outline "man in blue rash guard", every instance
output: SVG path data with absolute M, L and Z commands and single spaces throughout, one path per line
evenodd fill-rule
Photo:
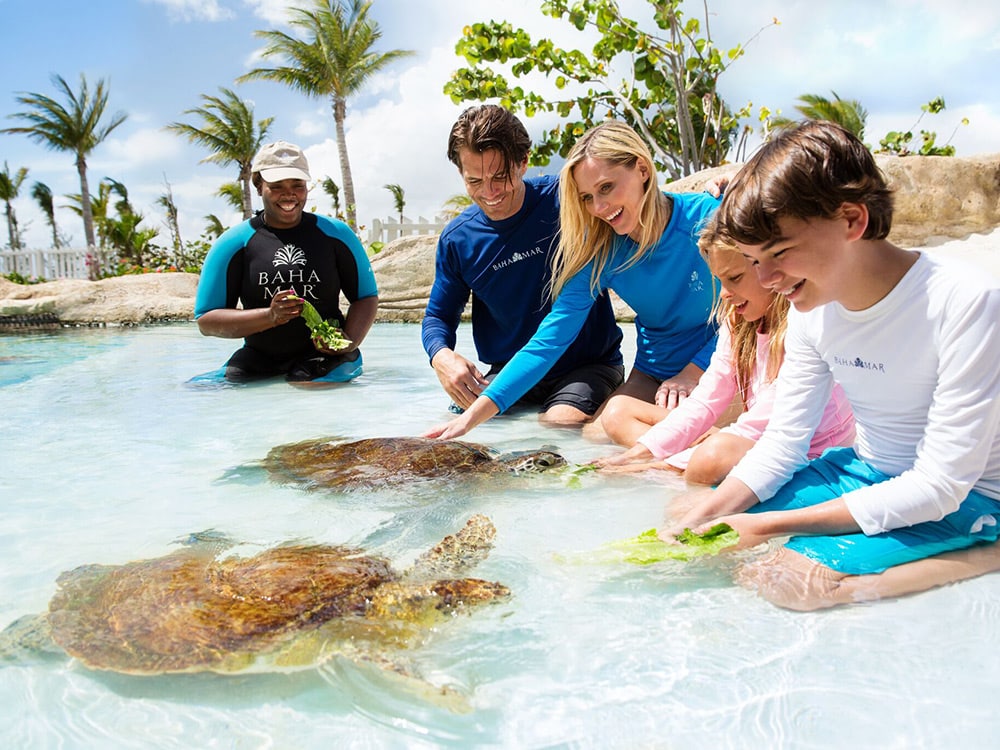
M 373 324 L 378 304 L 376 282 L 364 249 L 353 231 L 343 222 L 303 211 L 310 178 L 306 159 L 301 149 L 283 140 L 263 147 L 252 162 L 252 180 L 263 202 L 264 210 L 221 235 L 206 257 L 196 297 L 195 314 L 202 335 L 245 339 L 244 346 L 229 359 L 224 368 L 226 381 L 246 382 L 283 374 L 292 385 L 319 387 L 351 379 L 361 373 L 361 356 L 358 348 Z M 350 344 L 334 352 L 314 340 L 301 314 L 304 300 L 308 300 L 325 320 L 336 318 Z M 339 308 L 341 291 L 350 303 L 345 317 Z
M 458 408 L 467 408 L 481 393 L 491 379 L 532 336 L 551 308 L 548 289 L 551 272 L 550 259 L 558 229 L 558 177 L 525 178 L 531 140 L 522 123 L 508 111 L 496 105 L 481 105 L 463 111 L 449 135 L 448 158 L 458 167 L 473 205 L 448 225 L 439 239 L 434 282 L 422 326 L 422 343 L 442 386 Z M 624 372 L 620 344 L 622 338 L 607 294 L 596 299 L 577 338 L 520 402 L 539 405 L 543 422 L 566 425 L 586 423 L 622 381 Z M 475 364 L 455 351 L 457 328 L 471 293 L 472 299 L 472 331 L 478 359 L 490 368 L 483 374 Z

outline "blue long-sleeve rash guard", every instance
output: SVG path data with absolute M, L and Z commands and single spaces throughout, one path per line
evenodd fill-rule
M 667 194 L 673 201 L 671 218 L 658 244 L 637 263 L 623 268 L 636 250 L 636 243 L 626 237 L 616 237 L 612 254 L 598 281 L 598 292 L 612 288 L 636 313 L 637 352 L 634 367 L 659 381 L 675 376 L 690 362 L 706 370 L 716 344 L 716 327 L 711 315 L 714 295 L 711 274 L 697 247 L 699 231 L 719 205 L 719 200 L 706 193 Z M 569 280 L 531 340 L 512 358 L 484 392 L 503 413 L 538 381 L 580 330 L 595 297 L 590 284 L 593 264 L 589 264 Z
M 548 292 L 551 253 L 555 250 L 558 225 L 558 178 L 552 175 L 526 179 L 524 204 L 513 217 L 500 221 L 489 220 L 478 206 L 470 207 L 448 225 L 440 237 L 437 250 L 435 278 L 422 325 L 422 343 L 430 360 L 443 348 L 454 349 L 460 318 L 471 293 L 473 338 L 479 360 L 490 365 L 504 365 L 531 339 L 551 308 Z M 622 365 L 620 347 L 621 337 L 607 293 L 588 300 L 587 309 L 581 312 L 580 324 L 557 356 L 551 358 L 539 378 L 560 376 L 586 364 Z

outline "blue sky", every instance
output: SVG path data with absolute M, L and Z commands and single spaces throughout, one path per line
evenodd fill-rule
M 91 82 L 107 78 L 111 93 L 109 110 L 128 113 L 128 120 L 89 157 L 92 188 L 106 175 L 126 184 L 134 204 L 167 236 L 155 202 L 169 184 L 180 210 L 184 239 L 195 239 L 205 227 L 204 215 L 214 213 L 231 223 L 238 220 L 213 193 L 236 173 L 201 161 L 207 153 L 163 129 L 168 122 L 188 119 L 182 111 L 200 105 L 200 94 L 216 94 L 223 85 L 255 103 L 257 117 L 275 116 L 270 136 L 294 141 L 306 149 L 314 177 L 341 180 L 328 101 L 308 99 L 269 82 L 235 85 L 234 79 L 258 63 L 256 29 L 282 28 L 289 2 L 277 0 L 0 0 L 0 43 L 5 61 L 0 74 L 0 123 L 14 126 L 18 92 L 54 93 L 49 76 L 59 74 L 75 85 L 83 72 Z M 837 94 L 860 101 L 869 111 L 867 141 L 877 141 L 887 130 L 910 128 L 920 114 L 920 105 L 942 94 L 948 109 L 920 123 L 945 141 L 965 116 L 971 121 L 952 137 L 960 157 L 1000 152 L 1000 6 L 992 0 L 922 0 L 709 0 L 712 36 L 726 48 L 749 39 L 776 17 L 781 24 L 765 29 L 723 78 L 722 92 L 733 107 L 749 102 L 793 115 L 796 98 L 804 93 Z M 433 218 L 447 198 L 463 189 L 457 172 L 444 157 L 448 129 L 460 109 L 440 92 L 451 71 L 463 64 L 453 51 L 464 24 L 496 18 L 568 46 L 587 48 L 585 39 L 568 24 L 541 16 L 538 0 L 375 0 L 372 13 L 383 29 L 382 48 L 411 49 L 417 54 L 376 78 L 366 93 L 349 103 L 347 134 L 362 225 L 394 214 L 386 183 L 399 183 L 405 190 L 408 216 Z M 47 246 L 49 231 L 28 193 L 35 180 L 46 183 L 57 196 L 80 192 L 72 156 L 47 150 L 18 135 L 1 135 L 0 156 L 13 171 L 23 166 L 30 172 L 15 206 L 29 246 Z M 83 228 L 70 210 L 59 209 L 56 220 L 76 244 L 82 244 Z M 641 22 L 651 18 L 646 0 L 619 0 L 627 15 Z M 323 212 L 332 206 L 318 187 L 310 200 Z M 539 133 L 544 123 L 526 119 L 530 132 Z M 688 12 L 700 15 L 702 2 L 688 2 Z

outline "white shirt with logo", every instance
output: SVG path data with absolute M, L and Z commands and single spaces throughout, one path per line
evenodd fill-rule
M 866 535 L 939 519 L 956 509 L 972 488 L 1000 501 L 1000 282 L 971 267 L 922 255 L 887 297 L 863 311 L 850 311 L 835 302 L 805 313 L 790 311 L 785 361 L 779 374 L 774 412 L 764 436 L 730 474 L 748 485 L 762 501 L 772 496 L 806 461 L 809 441 L 827 403 L 834 381 L 842 386 L 854 411 L 857 433 L 855 447 L 858 456 L 892 479 L 844 495 L 849 510 Z

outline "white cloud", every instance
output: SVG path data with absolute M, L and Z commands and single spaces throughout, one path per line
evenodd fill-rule
M 93 162 L 94 166 L 103 165 L 104 169 L 121 171 L 139 169 L 150 166 L 160 166 L 171 165 L 182 151 L 184 138 L 158 127 L 135 130 L 123 138 L 109 137 L 101 146 Z
M 293 130 L 297 139 L 302 140 L 307 140 L 314 139 L 329 132 L 332 126 L 332 116 L 328 108 L 325 112 L 317 114 L 314 118 L 306 117 L 299 119 Z
M 187 22 L 196 21 L 207 21 L 214 22 L 232 18 L 235 14 L 228 8 L 224 7 L 216 0 L 142 0 L 145 2 L 160 5 L 167 9 L 168 15 L 171 20 Z
M 244 4 L 250 7 L 254 15 L 276 25 L 286 25 L 289 17 L 289 9 L 293 7 L 301 7 L 307 3 L 303 1 L 295 2 L 288 0 L 243 0 Z

